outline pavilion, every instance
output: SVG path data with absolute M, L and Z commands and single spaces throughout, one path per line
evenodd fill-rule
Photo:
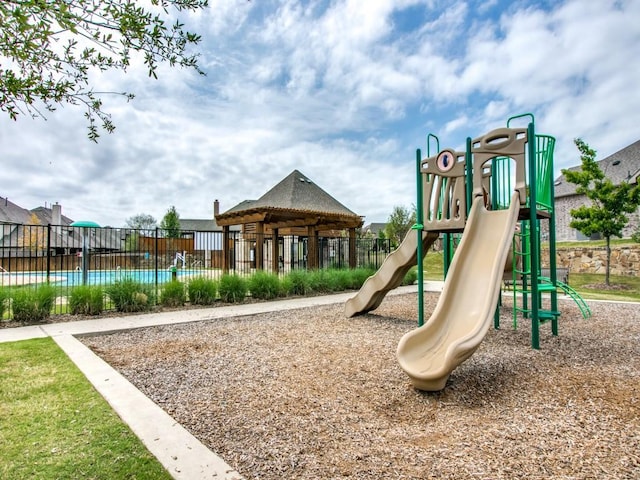
M 241 225 L 242 236 L 254 239 L 253 252 L 256 269 L 265 269 L 265 259 L 270 248 L 271 269 L 275 274 L 279 271 L 283 256 L 283 248 L 280 241 L 273 241 L 283 236 L 291 236 L 306 237 L 308 248 L 306 265 L 309 270 L 319 268 L 319 237 L 339 237 L 346 231 L 349 240 L 348 261 L 350 268 L 356 268 L 356 230 L 362 226 L 364 219 L 343 205 L 298 170 L 295 170 L 257 200 L 246 200 L 226 211 L 215 216 L 216 222 L 223 230 L 223 270 L 228 271 L 230 267 L 230 226 Z

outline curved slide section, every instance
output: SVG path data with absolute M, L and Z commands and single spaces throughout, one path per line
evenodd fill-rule
M 357 294 L 346 302 L 345 313 L 348 317 L 366 313 L 377 308 L 384 298 L 387 292 L 398 287 L 411 267 L 417 265 L 417 248 L 418 236 L 415 230 L 410 230 L 398 248 L 386 257 L 378 271 L 367 279 Z M 438 233 L 428 232 L 422 232 L 423 253 L 427 252 L 429 247 L 433 244 L 438 237 Z
M 430 318 L 423 326 L 409 332 L 402 337 L 397 348 L 397 358 L 400 365 L 410 378 L 415 388 L 428 391 L 437 391 L 443 389 L 451 372 L 459 365 L 471 356 L 483 340 L 492 321 L 498 300 L 505 262 L 511 245 L 520 207 L 518 193 L 511 197 L 511 207 L 507 210 L 488 211 L 484 206 L 482 197 L 475 198 L 460 244 L 456 251 L 436 307 Z

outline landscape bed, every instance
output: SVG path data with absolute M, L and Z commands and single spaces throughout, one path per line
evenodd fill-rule
M 211 449 L 248 479 L 334 479 L 392 479 L 640 478 L 640 308 L 639 304 L 591 303 L 593 317 L 585 321 L 573 302 L 561 300 L 560 337 L 552 337 L 547 326 L 541 329 L 541 351 L 530 349 L 528 321 L 521 319 L 518 330 L 511 329 L 510 297 L 505 294 L 501 330 L 491 330 L 475 354 L 454 372 L 442 393 L 416 392 L 394 358 L 399 337 L 417 325 L 416 294 L 388 297 L 374 313 L 351 319 L 344 318 L 342 304 L 86 337 L 81 339 Z M 437 294 L 426 294 L 425 313 L 433 311 Z

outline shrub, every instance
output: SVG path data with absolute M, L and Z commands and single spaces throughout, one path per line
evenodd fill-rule
M 38 286 L 36 289 L 27 288 L 15 289 L 12 295 L 12 300 L 13 320 L 20 322 L 38 322 L 48 318 L 56 298 L 56 292 L 54 287 L 47 284 Z
M 402 282 L 402 285 L 411 285 L 415 283 L 417 279 L 417 269 L 415 268 L 411 268 L 405 275 Z
M 245 279 L 237 275 L 225 274 L 220 278 L 219 293 L 222 301 L 234 303 L 243 301 L 247 294 L 247 283 Z
M 8 311 L 8 301 L 10 297 L 8 289 L 0 287 L 0 321 L 2 320 L 6 311 Z
M 329 291 L 335 292 L 347 290 L 349 288 L 351 281 L 351 275 L 349 270 L 345 269 L 330 269 L 326 271 L 326 276 L 327 284 Z
M 248 281 L 248 288 L 253 298 L 267 300 L 275 298 L 279 295 L 281 291 L 279 278 L 275 274 L 262 271 L 257 271 Z
M 167 307 L 176 307 L 183 306 L 186 301 L 186 294 L 185 285 L 181 282 L 174 280 L 163 285 L 163 288 L 160 294 L 160 304 Z
M 631 236 L 632 241 L 636 243 L 640 243 L 640 226 L 638 226 Z
M 329 275 L 326 270 L 314 270 L 309 272 L 309 281 L 310 291 L 316 293 L 327 293 L 331 291 Z
M 69 305 L 70 313 L 75 315 L 79 314 L 90 315 L 99 315 L 104 309 L 104 293 L 101 287 L 95 286 L 83 285 L 73 289 L 69 298 Z
M 288 293 L 295 295 L 306 295 L 310 291 L 311 287 L 310 277 L 309 273 L 303 270 L 292 270 L 285 278 L 285 284 L 287 288 Z
M 375 269 L 371 268 L 358 268 L 351 271 L 351 281 L 350 288 L 355 289 L 360 289 L 369 276 L 373 275 L 375 273 Z
M 218 288 L 215 280 L 210 279 L 203 277 L 197 277 L 189 281 L 188 288 L 188 296 L 191 303 L 197 305 L 212 305 L 216 300 L 217 292 Z
M 288 296 L 288 295 L 292 294 L 293 288 L 293 284 L 291 280 L 288 275 L 286 276 L 285 276 L 280 279 L 280 283 L 279 296 L 284 297 Z
M 122 312 L 135 312 L 144 311 L 150 309 L 154 302 L 154 294 L 151 288 L 130 278 L 126 278 L 107 287 L 106 292 L 113 303 L 117 311 Z

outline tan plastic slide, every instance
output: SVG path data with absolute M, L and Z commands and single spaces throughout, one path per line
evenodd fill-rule
M 402 243 L 395 251 L 388 255 L 377 272 L 366 280 L 358 293 L 346 302 L 345 313 L 348 317 L 366 313 L 377 308 L 384 298 L 387 292 L 398 287 L 411 267 L 417 265 L 417 249 L 418 235 L 415 230 L 410 230 L 406 235 Z M 423 256 L 429 248 L 438 237 L 437 233 L 422 232 Z
M 461 241 L 456 251 L 435 310 L 423 326 L 409 332 L 402 337 L 397 348 L 397 358 L 401 366 L 410 378 L 415 388 L 427 391 L 438 391 L 444 388 L 451 372 L 474 353 L 484 338 L 491 323 L 498 300 L 505 262 L 512 242 L 520 205 L 519 197 L 516 192 L 511 199 L 511 207 L 507 210 L 488 211 L 484 206 L 482 197 L 475 198 Z

